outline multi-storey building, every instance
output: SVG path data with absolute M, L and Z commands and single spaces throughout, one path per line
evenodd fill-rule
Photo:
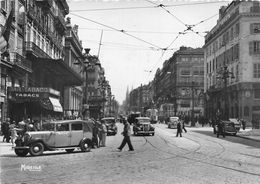
M 129 107 L 132 112 L 139 112 L 143 115 L 144 115 L 146 110 L 150 108 L 151 99 L 150 96 L 149 85 L 144 85 L 140 84 L 142 85 L 131 91 L 129 95 Z
M 82 53 L 83 47 L 82 48 L 82 43 L 79 39 L 78 34 L 78 25 L 76 25 L 72 26 L 71 21 L 71 20 L 68 16 L 66 23 L 66 27 L 65 46 L 65 62 L 75 71 L 80 74 L 82 78 L 86 79 L 86 74 L 84 70 L 85 60 L 85 59 Z M 83 105 L 82 107 L 84 87 L 83 85 L 81 86 L 69 87 L 69 86 L 65 88 L 64 97 L 64 112 L 67 117 L 74 117 L 81 116 Z
M 250 121 L 260 119 L 260 69 L 260 62 L 259 58 L 260 52 L 260 1 L 233 1 L 227 6 L 221 7 L 219 11 L 219 18 L 216 24 L 206 36 L 204 48 L 205 52 L 205 90 L 207 98 L 206 106 L 207 112 L 207 116 L 214 119 L 217 114 L 226 118 L 242 118 Z
M 170 59 L 165 61 L 162 68 L 157 70 L 154 80 L 154 99 L 156 103 L 159 110 L 159 116 L 164 119 L 171 116 L 182 115 L 193 116 L 191 115 L 198 116 L 204 114 L 203 101 L 204 73 L 203 63 L 204 59 L 204 54 L 202 48 L 194 49 L 186 47 L 182 47 L 177 51 L 176 51 Z
M 83 81 L 82 77 L 75 71 L 71 67 L 70 62 L 64 62 L 65 54 L 64 53 L 66 26 L 64 17 L 69 13 L 69 8 L 65 0 L 54 0 L 38 1 L 33 0 L 21 1 L 12 1 L 12 6 L 7 7 L 7 11 L 13 7 L 15 11 L 15 21 L 12 28 L 9 42 L 10 48 L 10 61 L 19 67 L 11 68 L 10 73 L 7 78 L 6 83 L 8 87 L 8 114 L 12 120 L 19 121 L 23 118 L 30 118 L 36 120 L 43 120 L 49 118 L 61 118 L 63 115 L 64 95 L 64 91 L 67 86 L 80 86 Z M 5 3 L 10 1 L 1 1 Z

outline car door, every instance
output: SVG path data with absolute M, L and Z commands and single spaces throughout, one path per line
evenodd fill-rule
M 70 134 L 69 123 L 59 123 L 61 124 L 56 124 L 55 141 L 55 147 L 65 147 L 70 146 Z
M 75 122 L 71 124 L 71 140 L 70 144 L 71 146 L 75 146 L 79 145 L 79 144 L 83 137 L 83 129 L 82 122 Z

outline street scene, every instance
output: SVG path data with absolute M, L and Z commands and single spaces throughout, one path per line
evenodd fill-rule
M 51 183 L 126 184 L 162 184 L 166 183 L 189 184 L 235 184 L 239 183 L 260 184 L 260 2 L 256 0 L 249 1 L 231 0 L 224 1 L 170 0 L 95 0 L 0 0 L 0 164 L 0 183 L 7 184 Z
M 176 129 L 168 129 L 165 124 L 155 124 L 155 136 L 130 136 L 135 152 L 128 151 L 127 145 L 120 153 L 116 149 L 121 143 L 123 136 L 119 134 L 107 137 L 106 147 L 102 147 L 90 150 L 92 152 L 83 153 L 78 150 L 69 154 L 64 151 L 46 152 L 42 156 L 36 157 L 29 156 L 25 157 L 17 157 L 14 152 L 6 143 L 1 143 L 1 173 L 2 183 L 98 183 L 199 183 L 260 183 L 260 177 L 259 169 L 260 165 L 260 136 L 254 136 L 252 140 L 242 134 L 239 137 L 229 136 L 217 139 L 213 132 L 212 127 L 199 127 L 195 128 L 187 127 L 187 133 L 183 133 L 183 137 L 176 137 Z M 123 125 L 118 123 L 119 132 L 122 131 Z

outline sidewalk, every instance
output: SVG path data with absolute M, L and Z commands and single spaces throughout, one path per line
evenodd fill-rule
M 3 136 L 0 136 L 0 156 L 5 155 L 15 154 L 13 149 L 12 148 L 12 144 L 11 142 L 7 143 L 8 142 L 2 142 L 3 138 Z
M 260 129 L 256 129 L 246 128 L 245 130 L 241 129 L 240 130 L 237 134 L 237 136 L 242 138 L 249 139 L 259 142 L 260 142 Z

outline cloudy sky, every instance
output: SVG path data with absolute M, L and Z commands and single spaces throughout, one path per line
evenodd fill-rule
M 217 23 L 219 7 L 227 5 L 232 1 L 212 0 L 205 0 L 201 1 L 195 0 L 67 0 L 70 10 L 70 14 L 68 15 L 71 19 L 72 24 L 79 24 L 79 37 L 83 44 L 83 48 L 91 48 L 90 54 L 99 56 L 102 65 L 105 69 L 105 75 L 111 86 L 112 92 L 120 104 L 125 98 L 127 86 L 130 90 L 144 84 L 148 84 L 154 77 L 156 70 L 162 67 L 163 62 L 171 57 L 172 54 L 182 46 L 186 46 L 195 48 L 203 46 L 204 40 L 205 32 L 211 30 Z

